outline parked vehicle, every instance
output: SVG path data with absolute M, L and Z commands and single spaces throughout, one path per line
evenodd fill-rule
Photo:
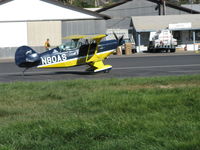
M 125 38 L 124 40 L 124 44 L 122 46 L 122 50 L 124 54 L 125 52 L 125 44 L 127 43 L 131 43 L 132 47 L 132 53 L 135 53 L 136 51 L 135 42 L 129 38 Z
M 177 40 L 173 38 L 173 36 L 169 29 L 162 29 L 164 30 L 160 30 L 157 32 L 150 32 L 149 44 L 148 48 L 148 52 L 166 52 L 170 51 L 171 52 L 175 52 L 175 51 L 177 44 Z

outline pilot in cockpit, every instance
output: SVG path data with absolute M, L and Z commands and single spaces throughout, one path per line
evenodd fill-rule
M 60 51 L 62 52 L 63 51 L 71 51 L 79 49 L 79 48 L 82 44 L 82 42 L 77 40 L 72 40 L 70 41 L 65 43 L 60 46 L 59 47 Z

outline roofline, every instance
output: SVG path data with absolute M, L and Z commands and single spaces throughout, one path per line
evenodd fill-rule
M 0 0 L 0 5 L 1 5 L 8 2 L 13 1 L 11 0 Z
M 171 31 L 189 31 L 200 30 L 200 28 L 192 28 L 188 29 L 190 28 L 184 29 L 186 28 L 181 28 L 179 29 L 168 29 Z M 159 30 L 136 30 L 137 33 L 150 32 L 156 32 Z
M 108 20 L 106 19 L 111 19 L 111 17 L 107 15 L 101 14 L 100 14 L 97 12 L 92 11 L 88 10 L 75 6 L 68 4 L 64 4 L 64 3 L 57 0 L 42 0 L 40 1 L 44 1 L 48 3 L 51 3 L 58 6 L 65 8 L 69 8 L 73 10 L 88 14 L 92 15 L 98 18 L 99 19 L 103 19 Z M 0 5 L 4 4 L 8 2 L 12 1 L 14 0 L 0 0 Z
M 55 21 L 62 21 L 60 22 L 67 21 L 77 21 L 92 20 L 103 20 L 99 18 L 87 18 L 81 19 L 83 18 L 77 19 L 79 18 L 75 19 L 47 19 L 33 20 L 19 20 L 15 21 L 17 20 L 9 21 L 0 21 L 0 23 L 4 23 L 17 22 L 40 22 Z
M 193 14 L 200 14 L 200 12 L 198 11 L 197 11 L 187 8 L 180 6 L 177 5 L 166 1 L 166 6 L 177 9 L 187 12 Z M 114 4 L 98 10 L 95 12 L 98 12 L 99 13 L 107 10 L 118 6 L 131 1 L 133 0 L 124 0 L 120 2 Z M 156 0 L 146 0 L 154 3 L 162 3 Z
M 200 14 L 187 14 L 183 15 L 173 15 L 157 16 L 131 16 L 131 18 L 130 27 L 135 29 L 135 31 L 139 33 L 142 32 L 154 32 L 159 30 L 154 28 L 152 29 L 137 29 L 133 23 L 136 18 L 140 18 L 140 20 L 145 20 L 147 17 L 150 18 L 148 17 L 152 18 L 150 17 L 155 18 L 152 20 L 156 20 L 155 19 L 161 22 L 163 21 L 159 19 L 163 18 L 161 19 L 166 19 L 165 16 L 166 18 L 167 16 L 167 20 L 171 20 L 169 19 L 170 17 L 172 21 L 173 19 L 174 21 L 176 17 L 186 17 L 190 18 L 190 16 L 195 17 L 196 15 L 197 19 L 200 15 Z M 191 26 L 191 28 L 185 28 L 173 29 L 169 29 L 169 30 L 173 31 L 177 31 L 190 30 L 188 31 L 200 30 L 200 27 L 196 26 L 195 27 Z M 174 22 L 169 22 L 171 21 L 167 22 L 165 23 L 167 24 L 177 24 Z M 189 22 L 192 24 L 193 24 L 193 21 L 189 20 L 188 19 L 186 23 Z M 165 27 L 167 27 L 166 25 Z

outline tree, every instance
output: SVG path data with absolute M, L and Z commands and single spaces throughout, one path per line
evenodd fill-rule
M 95 1 L 98 2 L 99 5 L 101 6 L 105 6 L 118 2 L 122 1 L 120 0 L 57 0 L 62 2 L 66 4 L 68 4 L 66 3 L 80 7 L 95 7 Z M 200 0 L 165 0 L 172 3 L 181 5 L 182 4 L 191 4 L 191 3 L 195 4 L 199 4 L 200 2 Z
M 64 3 L 65 4 L 69 4 L 74 5 L 80 7 L 94 7 L 94 0 L 58 0 Z

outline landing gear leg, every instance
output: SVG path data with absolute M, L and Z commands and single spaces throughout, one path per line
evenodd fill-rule
M 30 68 L 25 68 L 22 73 L 23 73 L 23 77 L 25 72 L 25 71 L 29 69 Z
M 110 68 L 105 70 L 104 69 L 104 73 L 109 73 L 112 68 Z
M 104 73 L 109 73 L 111 71 L 109 70 L 105 70 Z

